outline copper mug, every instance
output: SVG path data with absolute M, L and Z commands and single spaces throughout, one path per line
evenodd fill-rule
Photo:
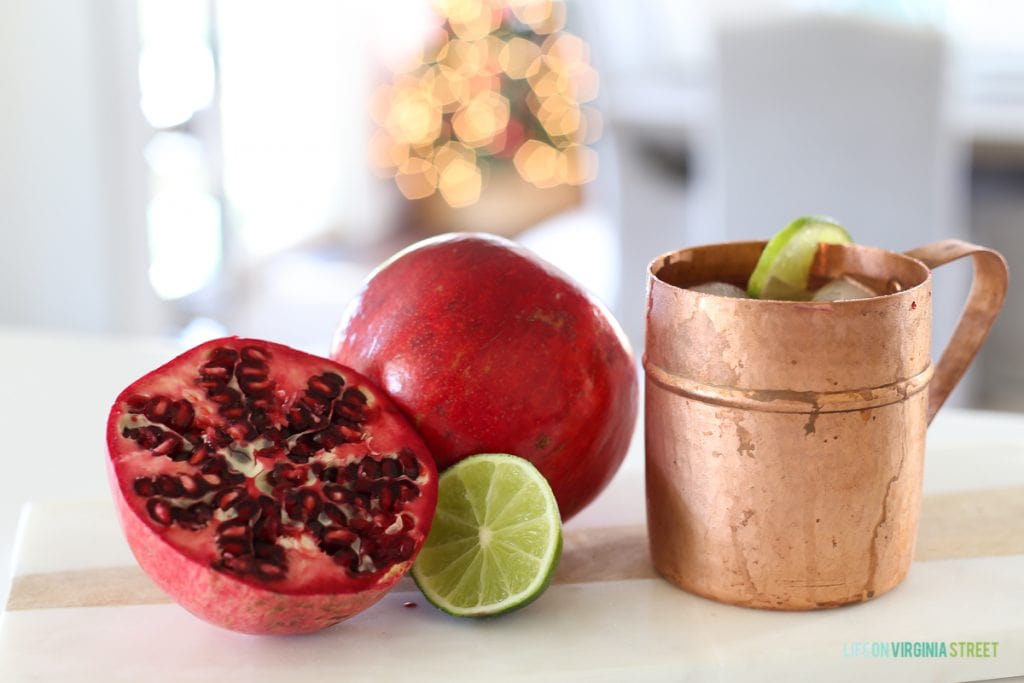
M 820 247 L 811 275 L 820 279 L 847 274 L 900 291 L 865 299 L 822 303 L 740 299 L 698 293 L 686 288 L 710 280 L 745 283 L 765 244 L 761 242 L 718 244 L 678 250 L 655 259 L 649 266 L 645 355 L 645 430 L 648 533 L 653 564 L 664 577 L 688 591 L 726 603 L 787 611 L 832 607 L 877 597 L 905 578 L 913 556 L 920 506 L 926 427 L 964 373 L 998 314 L 1009 283 L 1006 262 L 996 251 L 948 239 L 901 254 L 859 245 Z M 975 262 L 972 288 L 952 338 L 937 365 L 931 364 L 931 269 L 970 254 Z

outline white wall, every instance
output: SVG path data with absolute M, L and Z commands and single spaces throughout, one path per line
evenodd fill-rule
M 153 331 L 159 327 L 161 308 L 148 286 L 145 229 L 146 172 L 142 152 L 148 132 L 139 112 L 134 3 L 129 0 L 106 1 L 6 0 L 0 4 L 0 283 L 0 323 L 72 328 L 89 331 Z

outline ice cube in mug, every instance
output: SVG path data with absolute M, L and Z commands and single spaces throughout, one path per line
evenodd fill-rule
M 834 301 L 870 298 L 878 295 L 877 293 L 863 284 L 848 277 L 844 276 L 833 280 L 824 285 L 815 292 L 811 301 Z
M 736 285 L 728 283 L 715 281 L 710 281 L 689 288 L 692 290 L 707 294 L 719 296 L 739 298 L 748 298 L 746 291 Z

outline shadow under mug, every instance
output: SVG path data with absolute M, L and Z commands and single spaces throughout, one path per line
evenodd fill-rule
M 830 278 L 846 273 L 882 283 L 898 283 L 899 292 L 866 299 L 818 303 L 731 298 L 698 293 L 686 287 L 713 280 L 745 284 L 765 242 L 715 244 L 679 250 L 656 258 L 649 266 L 645 355 L 645 435 L 648 532 L 653 565 L 665 578 L 687 590 L 719 601 L 753 607 L 792 610 L 832 607 L 880 596 L 904 579 L 912 561 L 919 515 L 926 427 L 970 364 L 997 316 L 1008 286 L 1007 265 L 998 252 L 956 240 L 945 240 L 901 254 L 859 245 L 822 246 L 812 274 Z M 970 254 L 974 260 L 974 279 L 962 316 L 938 364 L 931 364 L 931 269 Z

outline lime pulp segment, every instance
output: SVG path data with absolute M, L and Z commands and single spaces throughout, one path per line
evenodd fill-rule
M 795 220 L 773 236 L 764 249 L 748 282 L 748 295 L 757 298 L 799 298 L 793 293 L 802 293 L 806 291 L 809 273 L 819 243 L 847 244 L 853 242 L 849 234 L 836 220 L 822 216 L 805 216 Z
M 511 455 L 485 454 L 465 459 L 445 471 L 439 479 L 438 505 L 431 531 L 413 566 L 412 575 L 425 597 L 441 610 L 459 616 L 486 616 L 504 613 L 525 605 L 537 598 L 549 584 L 561 552 L 561 526 L 557 503 L 546 480 L 528 461 Z

